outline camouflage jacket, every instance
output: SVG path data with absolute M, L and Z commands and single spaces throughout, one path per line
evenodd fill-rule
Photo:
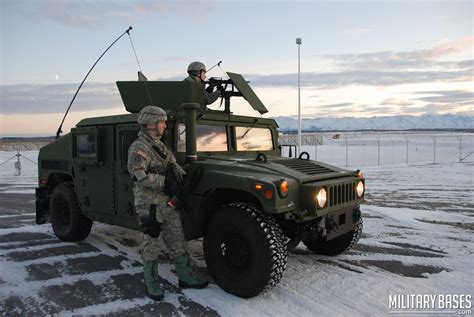
M 137 138 L 130 147 L 128 153 L 128 163 L 127 168 L 134 181 L 134 193 L 135 205 L 146 204 L 159 204 L 165 202 L 169 199 L 163 192 L 166 168 L 168 164 L 177 162 L 174 155 L 161 141 L 152 139 L 149 135 L 140 131 Z M 152 146 L 157 147 L 163 155 L 163 158 Z
M 222 93 L 218 90 L 215 91 L 211 93 L 209 93 L 205 90 L 204 89 L 206 105 L 211 104 L 216 101 L 221 94 Z M 189 75 L 189 76 L 184 79 L 184 81 L 197 82 L 202 82 L 200 78 L 196 76 Z

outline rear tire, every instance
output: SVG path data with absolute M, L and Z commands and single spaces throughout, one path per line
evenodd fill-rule
M 349 249 L 358 242 L 359 239 L 362 234 L 363 223 L 362 216 L 357 221 L 355 229 L 340 236 L 334 239 L 327 241 L 318 236 L 311 236 L 302 240 L 306 247 L 316 254 L 332 256 L 338 255 Z
M 257 207 L 244 203 L 234 203 L 223 207 L 212 216 L 204 239 L 204 254 L 209 271 L 215 282 L 224 290 L 239 297 L 248 298 L 255 296 L 272 288 L 279 282 L 286 267 L 287 252 L 281 231 L 273 219 L 264 215 Z
M 90 233 L 92 225 L 92 221 L 83 215 L 80 209 L 74 189 L 74 185 L 69 182 L 63 182 L 56 186 L 53 192 L 50 204 L 50 216 L 52 227 L 57 237 L 61 240 L 67 242 L 75 242 L 84 240 Z

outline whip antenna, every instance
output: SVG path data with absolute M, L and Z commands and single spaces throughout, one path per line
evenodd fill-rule
M 209 72 L 214 68 L 217 66 L 220 68 L 220 63 L 221 65 L 222 61 L 220 61 L 207 70 L 207 72 Z
M 134 45 L 131 38 L 130 34 L 128 33 L 129 38 L 130 42 L 131 45 L 137 62 L 138 66 L 139 69 L 141 74 L 143 75 L 143 72 L 138 58 L 136 52 Z M 147 93 L 151 105 L 154 105 L 152 99 L 151 95 L 148 88 L 147 83 L 146 76 L 144 81 L 145 89 Z
M 87 78 L 93 69 L 99 61 L 112 46 L 121 38 L 127 33 L 128 35 L 132 28 L 131 26 L 123 33 L 111 44 L 109 46 L 100 56 L 93 65 L 88 72 L 79 86 L 70 103 L 58 129 L 56 133 L 56 138 L 57 140 L 62 132 L 62 126 L 69 111 L 79 91 Z
M 227 73 L 221 66 L 222 61 L 221 63 L 220 61 L 217 65 L 218 67 L 226 77 L 229 77 Z

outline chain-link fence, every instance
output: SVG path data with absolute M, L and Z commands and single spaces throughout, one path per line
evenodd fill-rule
M 390 132 L 342 132 L 340 133 L 310 133 L 302 134 L 302 151 L 308 152 L 312 159 L 342 166 L 364 166 L 379 165 L 425 163 L 459 162 L 474 161 L 474 133 L 459 133 L 437 132 L 428 133 L 414 132 L 409 133 L 403 132 L 398 133 Z M 294 157 L 297 143 L 297 134 L 281 135 L 279 139 L 282 146 L 282 156 L 289 156 L 290 152 Z
M 54 141 L 54 137 L 46 137 L 42 138 L 0 138 L 0 151 L 4 151 L 8 152 L 13 151 L 31 151 L 38 150 L 42 147 Z

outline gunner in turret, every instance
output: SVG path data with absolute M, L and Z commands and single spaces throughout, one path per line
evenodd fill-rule
M 197 61 L 190 63 L 186 72 L 190 75 L 184 79 L 184 81 L 197 82 L 205 82 L 206 78 L 206 66 L 200 62 Z M 216 91 L 211 92 L 205 91 L 205 97 L 206 105 L 212 104 L 214 102 L 221 96 L 221 91 L 217 89 Z

